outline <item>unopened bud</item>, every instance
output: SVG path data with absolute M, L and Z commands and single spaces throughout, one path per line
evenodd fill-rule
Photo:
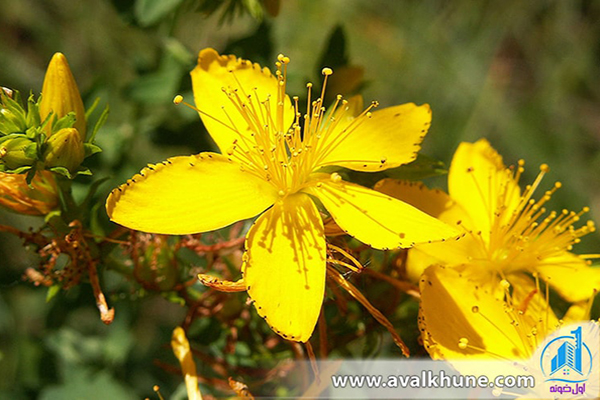
M 32 181 L 30 186 L 27 184 L 25 175 L 21 174 L 0 173 L 0 205 L 18 213 L 30 215 L 45 215 L 58 207 L 58 191 L 54 175 L 48 171 L 38 171 Z
M 81 141 L 85 140 L 86 132 L 86 128 L 85 111 L 82 99 L 66 58 L 62 53 L 55 53 L 48 66 L 43 84 L 42 93 L 42 98 L 40 104 L 40 116 L 42 121 L 52 112 L 53 118 L 60 119 L 70 112 L 74 112 L 76 117 L 75 127 L 81 136 Z M 51 133 L 51 126 L 48 124 L 48 132 Z
M 29 151 L 32 148 L 29 146 L 35 146 L 34 142 L 24 136 L 19 136 L 3 141 L 0 145 L 0 162 L 4 164 L 8 170 L 19 168 L 19 167 L 33 165 L 35 158 L 31 156 L 35 154 L 35 149 L 33 152 Z
M 47 146 L 44 152 L 44 158 L 46 167 L 63 167 L 69 170 L 73 174 L 84 160 L 85 152 L 82 139 L 76 128 L 65 128 L 60 130 L 53 135 L 49 137 L 46 144 Z
M 170 290 L 177 284 L 178 276 L 177 259 L 171 243 L 170 245 L 168 236 L 143 233 L 138 232 L 134 244 L 132 256 L 137 276 L 145 282 L 145 286 L 154 288 L 161 291 L 166 291 Z

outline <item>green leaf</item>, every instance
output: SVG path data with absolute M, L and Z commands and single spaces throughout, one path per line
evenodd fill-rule
M 86 210 L 90 208 L 91 202 L 93 197 L 96 193 L 100 185 L 110 179 L 108 177 L 104 177 L 92 183 L 86 196 L 86 197 L 80 206 L 82 209 Z
M 170 103 L 176 93 L 185 70 L 187 70 L 187 66 L 182 65 L 174 55 L 166 51 L 160 60 L 160 64 L 157 70 L 148 74 L 141 76 L 134 81 L 129 88 L 129 94 L 132 98 L 140 103 L 147 104 L 163 104 Z
M 137 0 L 134 9 L 135 16 L 141 26 L 148 26 L 158 22 L 182 3 L 183 0 Z
M 55 285 L 50 286 L 48 289 L 46 297 L 46 301 L 47 303 L 51 301 L 60 291 L 60 285 L 55 284 Z
M 320 62 L 317 66 L 318 69 L 317 76 L 321 76 L 321 68 L 326 66 L 334 69 L 338 67 L 348 65 L 349 63 L 349 57 L 347 50 L 345 34 L 341 25 L 337 25 L 331 34 L 328 41 L 327 46 L 324 50 Z
M 411 163 L 388 171 L 387 176 L 392 178 L 410 180 L 420 180 L 431 177 L 436 176 L 444 175 L 448 172 L 443 162 L 422 154 L 418 154 L 417 159 Z
M 416 181 L 431 177 L 443 175 L 447 174 L 447 170 L 443 162 L 434 159 L 419 153 L 416 160 L 408 164 L 380 172 L 362 172 L 344 169 L 340 171 L 343 177 L 351 181 L 356 182 L 368 187 L 372 187 L 377 182 L 382 179 L 387 178 Z M 325 173 L 334 171 L 334 167 L 324 169 Z

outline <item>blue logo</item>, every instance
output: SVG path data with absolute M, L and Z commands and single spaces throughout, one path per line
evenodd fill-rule
M 593 368 L 593 357 L 590 348 L 583 339 L 582 330 L 582 326 L 580 325 L 573 330 L 568 331 L 571 335 L 564 335 L 556 337 L 546 343 L 541 352 L 540 359 L 540 368 L 545 380 L 550 386 L 549 391 L 552 393 L 567 393 L 571 395 L 584 394 L 586 391 L 586 384 L 592 376 Z

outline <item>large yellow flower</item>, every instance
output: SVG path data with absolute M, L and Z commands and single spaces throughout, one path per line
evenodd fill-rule
M 558 319 L 548 303 L 544 293 L 532 279 L 524 276 L 514 277 L 512 286 L 506 281 L 499 282 L 497 286 L 503 296 L 497 296 L 497 291 L 486 287 L 479 286 L 454 268 L 435 265 L 425 270 L 420 279 L 421 300 L 419 312 L 419 325 L 424 345 L 433 359 L 503 359 L 507 360 L 528 359 L 547 335 L 560 327 L 563 322 Z
M 296 97 L 291 101 L 285 92 L 288 57 L 279 56 L 275 75 L 256 64 L 230 56 L 222 56 L 212 49 L 205 49 L 199 53 L 198 66 L 191 72 L 195 101 L 201 118 L 221 152 L 171 158 L 160 164 L 150 166 L 111 193 L 107 201 L 107 211 L 112 220 L 133 229 L 165 234 L 186 234 L 215 230 L 266 211 L 256 221 L 248 233 L 242 271 L 245 286 L 259 313 L 278 334 L 288 339 L 305 342 L 310 336 L 316 323 L 324 295 L 326 267 L 326 244 L 322 220 L 314 200 L 318 199 L 340 226 L 351 235 L 377 249 L 397 248 L 456 236 L 459 232 L 403 202 L 369 189 L 342 180 L 340 175 L 317 172 L 324 166 L 336 165 L 362 171 L 380 171 L 413 161 L 430 124 L 431 114 L 428 105 L 405 104 L 370 113 L 373 105 L 362 112 L 360 102 L 338 99 L 327 114 L 323 104 L 323 94 L 311 101 L 311 84 L 308 85 L 309 100 L 306 112 L 303 116 Z M 326 79 L 333 72 L 326 67 L 323 71 Z
M 535 181 L 521 192 L 518 182 L 523 170 L 524 161 L 520 161 L 516 168 L 506 168 L 500 155 L 483 138 L 475 143 L 462 143 L 455 153 L 448 176 L 449 195 L 439 190 L 430 190 L 422 185 L 391 180 L 382 180 L 376 185 L 376 189 L 407 202 L 452 225 L 461 227 L 467 236 L 458 241 L 418 245 L 408 253 L 408 274 L 417 279 L 428 266 L 436 264 L 454 267 L 479 285 L 488 285 L 487 289 L 498 290 L 501 279 L 513 283 L 521 281 L 524 273 L 536 274 L 544 280 L 568 302 L 579 302 L 591 298 L 600 287 L 600 268 L 589 267 L 589 259 L 596 255 L 576 255 L 571 252 L 572 246 L 580 241 L 580 237 L 595 230 L 591 220 L 579 227 L 575 226 L 583 213 L 588 211 L 587 207 L 581 212 L 548 212 L 544 206 L 561 184 L 557 183 L 538 200 L 532 198 L 548 168 L 545 164 L 540 167 L 541 171 Z

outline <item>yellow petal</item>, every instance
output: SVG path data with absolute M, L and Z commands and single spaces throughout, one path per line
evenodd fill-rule
M 188 339 L 187 338 L 184 329 L 180 327 L 177 327 L 173 330 L 171 342 L 172 349 L 181 366 L 185 381 L 188 397 L 189 400 L 202 400 L 202 396 L 199 389 L 195 363 L 193 359 Z
M 474 225 L 467 212 L 444 192 L 437 189 L 430 189 L 421 183 L 386 178 L 378 182 L 373 189 L 405 202 L 440 220 L 465 231 L 471 230 Z M 484 257 L 483 253 L 479 255 L 479 250 L 485 251 L 479 242 L 474 240 L 472 236 L 468 235 L 459 240 L 421 244 L 417 245 L 409 251 L 407 261 L 407 272 L 412 281 L 418 281 L 420 276 L 426 268 L 433 264 L 446 265 L 459 265 L 469 263 L 473 257 Z
M 257 125 L 261 126 L 275 122 L 277 131 L 287 131 L 296 116 L 288 95 L 282 96 L 278 101 L 278 93 L 280 89 L 277 78 L 266 68 L 262 68 L 258 65 L 246 60 L 239 59 L 232 55 L 219 55 L 214 49 L 206 48 L 199 53 L 197 66 L 191 73 L 195 102 L 198 109 L 202 112 L 200 116 L 208 131 L 223 153 L 227 152 L 237 139 L 237 146 L 245 146 L 244 140 L 250 139 L 250 133 L 257 130 Z M 233 97 L 239 96 L 246 104 L 245 110 L 241 111 L 224 91 L 234 92 Z M 258 119 L 253 120 L 249 113 L 253 108 Z M 269 105 L 266 112 L 264 106 L 260 104 L 269 100 Z M 271 119 L 266 116 L 267 112 L 271 114 Z M 248 118 L 253 121 L 248 124 Z M 280 100 L 281 106 L 277 106 Z
M 219 154 L 209 153 L 202 153 L 194 156 L 184 156 L 171 158 L 161 164 L 150 166 L 111 193 L 107 200 L 106 207 L 111 220 L 132 229 L 161 234 L 190 234 L 218 229 L 240 220 L 253 217 L 271 205 L 277 197 L 275 190 L 269 183 L 240 168 L 240 165 Z
M 421 143 L 429 128 L 431 120 L 431 111 L 428 105 L 418 106 L 412 103 L 408 103 L 373 112 L 370 116 L 366 115 L 352 120 L 348 123 L 340 123 L 324 140 L 327 145 L 326 155 L 319 165 L 337 165 L 360 171 L 377 171 L 395 167 L 411 162 L 415 159 Z
M 258 312 L 277 333 L 286 339 L 305 342 L 310 338 L 319 315 L 324 295 L 326 264 L 326 245 L 321 218 L 310 197 L 301 193 L 287 197 L 284 201 L 278 202 L 269 210 L 259 217 L 248 233 L 246 244 L 247 250 L 247 259 L 243 266 L 244 278 L 248 292 Z
M 340 227 L 359 240 L 375 248 L 386 249 L 401 247 L 411 247 L 417 243 L 424 243 L 456 238 L 460 233 L 454 228 L 428 215 L 408 204 L 376 191 L 357 185 L 342 181 L 322 180 L 305 191 L 315 196 L 321 201 Z
M 454 155 L 449 172 L 448 183 L 450 196 L 466 210 L 468 210 L 472 220 L 477 224 L 477 230 L 482 231 L 482 237 L 488 242 L 492 221 L 499 206 L 514 210 L 519 202 L 520 190 L 516 181 L 512 178 L 503 163 L 502 158 L 491 146 L 487 140 L 481 139 L 474 143 L 461 143 Z M 512 213 L 508 212 L 505 216 L 510 217 Z M 505 223 L 509 221 L 499 221 Z
M 446 268 L 439 266 L 432 266 L 425 271 L 420 282 L 421 298 L 419 326 L 421 330 L 426 348 L 434 359 L 491 359 L 499 357 L 509 359 L 528 358 L 535 347 L 524 341 L 505 309 L 505 303 L 487 290 L 479 287 L 453 268 Z M 459 343 L 466 340 L 467 348 L 460 348 Z
M 565 251 L 562 255 L 544 259 L 543 264 L 537 267 L 536 269 L 540 277 L 550 284 L 553 289 L 566 300 L 574 303 L 586 300 L 593 296 L 600 291 L 600 268 L 596 267 L 588 266 L 585 260 L 574 254 Z
M 569 307 L 562 319 L 567 325 L 576 323 L 585 320 L 589 320 L 590 318 L 591 304 L 588 302 L 580 302 L 576 303 Z
M 535 285 L 533 281 L 526 275 L 522 273 L 515 274 L 510 274 L 507 278 L 511 286 L 511 297 L 515 308 L 519 311 L 523 312 L 521 321 L 519 322 L 524 324 L 525 331 L 536 325 L 536 333 L 540 339 L 559 327 L 559 320 L 549 306 L 548 300 L 545 293 L 541 292 Z
M 76 116 L 76 121 L 74 125 L 83 140 L 85 139 L 86 129 L 85 111 L 82 99 L 66 58 L 62 53 L 55 53 L 48 66 L 45 76 L 42 89 L 42 99 L 40 105 L 40 115 L 43 121 L 51 111 L 56 118 L 61 118 L 70 112 L 74 112 Z

